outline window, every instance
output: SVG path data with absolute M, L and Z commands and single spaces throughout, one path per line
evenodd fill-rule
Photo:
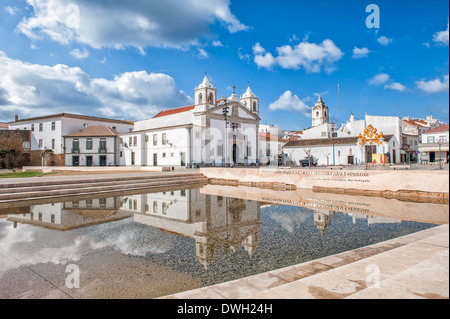
M 42 132 L 43 130 L 43 123 L 39 123 L 39 132 Z
M 153 145 L 155 145 L 156 147 L 157 143 L 157 134 L 154 134 L 153 137 Z
M 134 136 L 133 139 L 133 146 L 137 146 L 137 136 Z
M 447 141 L 447 137 L 445 136 L 440 136 L 439 138 L 439 142 L 442 143 L 446 143 Z
M 39 148 L 41 148 L 42 150 L 43 146 L 43 140 L 41 139 L 39 139 Z
M 51 125 L 51 130 L 54 131 L 56 130 L 56 122 L 52 122 Z
M 35 132 L 34 131 L 34 124 L 31 124 L 31 131 Z
M 253 111 L 257 111 L 257 106 L 256 102 L 253 102 Z
M 86 143 L 86 148 L 87 150 L 91 150 L 93 149 L 93 145 L 92 138 L 87 138 Z
M 145 135 L 145 142 L 148 142 L 149 140 L 149 136 L 147 135 Z
M 239 124 L 237 123 L 232 123 L 232 128 L 233 132 L 237 131 L 239 127 Z
M 166 158 L 166 153 L 162 153 L 162 157 L 165 158 Z
M 166 145 L 167 143 L 167 138 L 166 133 L 163 133 L 162 136 L 162 145 Z
M 213 100 L 214 102 L 214 97 L 213 93 L 211 93 L 209 94 L 209 98 L 208 102 L 209 104 L 213 104 L 214 103 Z
M 162 205 L 162 214 L 165 215 L 167 214 L 167 210 L 168 206 L 167 208 L 167 203 L 163 202 Z
M 198 95 L 199 104 L 203 103 L 202 102 L 203 97 L 201 93 Z
M 132 142 L 133 142 L 131 135 L 129 138 L 129 146 L 131 147 L 132 146 Z
M 124 157 L 123 156 L 123 151 L 120 151 L 120 158 Z
M 52 149 L 55 149 L 55 139 L 52 139 Z
M 428 136 L 427 139 L 427 143 L 434 143 L 435 141 L 435 140 L 434 136 Z
M 195 138 L 198 139 L 200 138 L 200 133 L 201 132 L 197 131 L 195 133 Z
M 100 141 L 100 145 L 99 143 L 100 149 L 101 152 L 106 152 L 106 138 L 101 138 Z
M 247 147 L 247 157 L 251 157 L 252 156 L 252 152 L 250 151 L 252 151 L 251 142 L 248 142 Z
M 77 139 L 73 139 L 72 144 L 72 152 L 76 151 L 77 153 L 79 150 L 79 140 Z
M 158 203 L 155 201 L 153 201 L 153 213 L 155 213 L 156 215 L 158 207 Z

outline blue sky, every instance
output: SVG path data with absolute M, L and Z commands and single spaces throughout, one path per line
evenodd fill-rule
M 64 112 L 143 121 L 162 110 L 192 104 L 195 86 L 201 83 L 205 73 L 217 88 L 219 97 L 231 95 L 234 84 L 238 95 L 243 94 L 249 82 L 253 92 L 259 96 L 261 123 L 277 124 L 283 129 L 299 130 L 311 127 L 310 110 L 320 94 L 329 107 L 333 121 L 347 121 L 352 112 L 356 118 L 364 118 L 364 114 L 422 117 L 429 115 L 448 123 L 449 83 L 449 9 L 447 1 L 436 0 L 426 1 L 287 1 L 171 0 L 159 1 L 137 0 L 126 1 L 116 0 L 93 1 L 87 0 L 0 0 L 0 122 L 11 122 L 17 113 L 21 118 Z M 365 19 L 374 12 L 365 12 L 370 3 L 379 7 L 380 28 L 368 28 Z M 338 81 L 340 85 L 340 113 L 338 105 Z

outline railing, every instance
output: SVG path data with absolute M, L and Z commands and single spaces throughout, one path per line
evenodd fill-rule
M 80 149 L 78 148 L 72 148 L 71 151 L 71 153 L 75 154 L 79 154 L 80 153 Z
M 98 151 L 99 154 L 106 154 L 107 153 L 107 149 L 105 148 L 99 148 Z

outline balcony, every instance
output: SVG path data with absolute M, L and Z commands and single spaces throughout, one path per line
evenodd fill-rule
M 79 154 L 80 153 L 80 149 L 78 148 L 72 148 L 71 151 L 72 154 Z
M 99 148 L 98 151 L 99 154 L 106 154 L 107 153 L 107 149 L 105 148 Z
M 440 143 L 442 144 L 436 143 L 419 143 L 419 151 L 422 152 L 437 152 L 442 151 L 440 152 L 449 151 L 449 143 L 447 142 L 445 143 Z

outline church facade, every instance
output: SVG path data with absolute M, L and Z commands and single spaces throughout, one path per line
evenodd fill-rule
M 258 155 L 259 98 L 252 91 L 249 86 L 244 94 L 240 98 L 236 95 L 234 87 L 232 96 L 218 99 L 217 90 L 205 75 L 202 83 L 195 88 L 195 104 L 188 106 L 166 110 L 161 112 L 151 119 L 135 122 L 134 131 L 120 135 L 119 166 L 161 166 L 184 167 L 207 166 L 231 166 L 236 164 L 253 165 L 257 163 Z

